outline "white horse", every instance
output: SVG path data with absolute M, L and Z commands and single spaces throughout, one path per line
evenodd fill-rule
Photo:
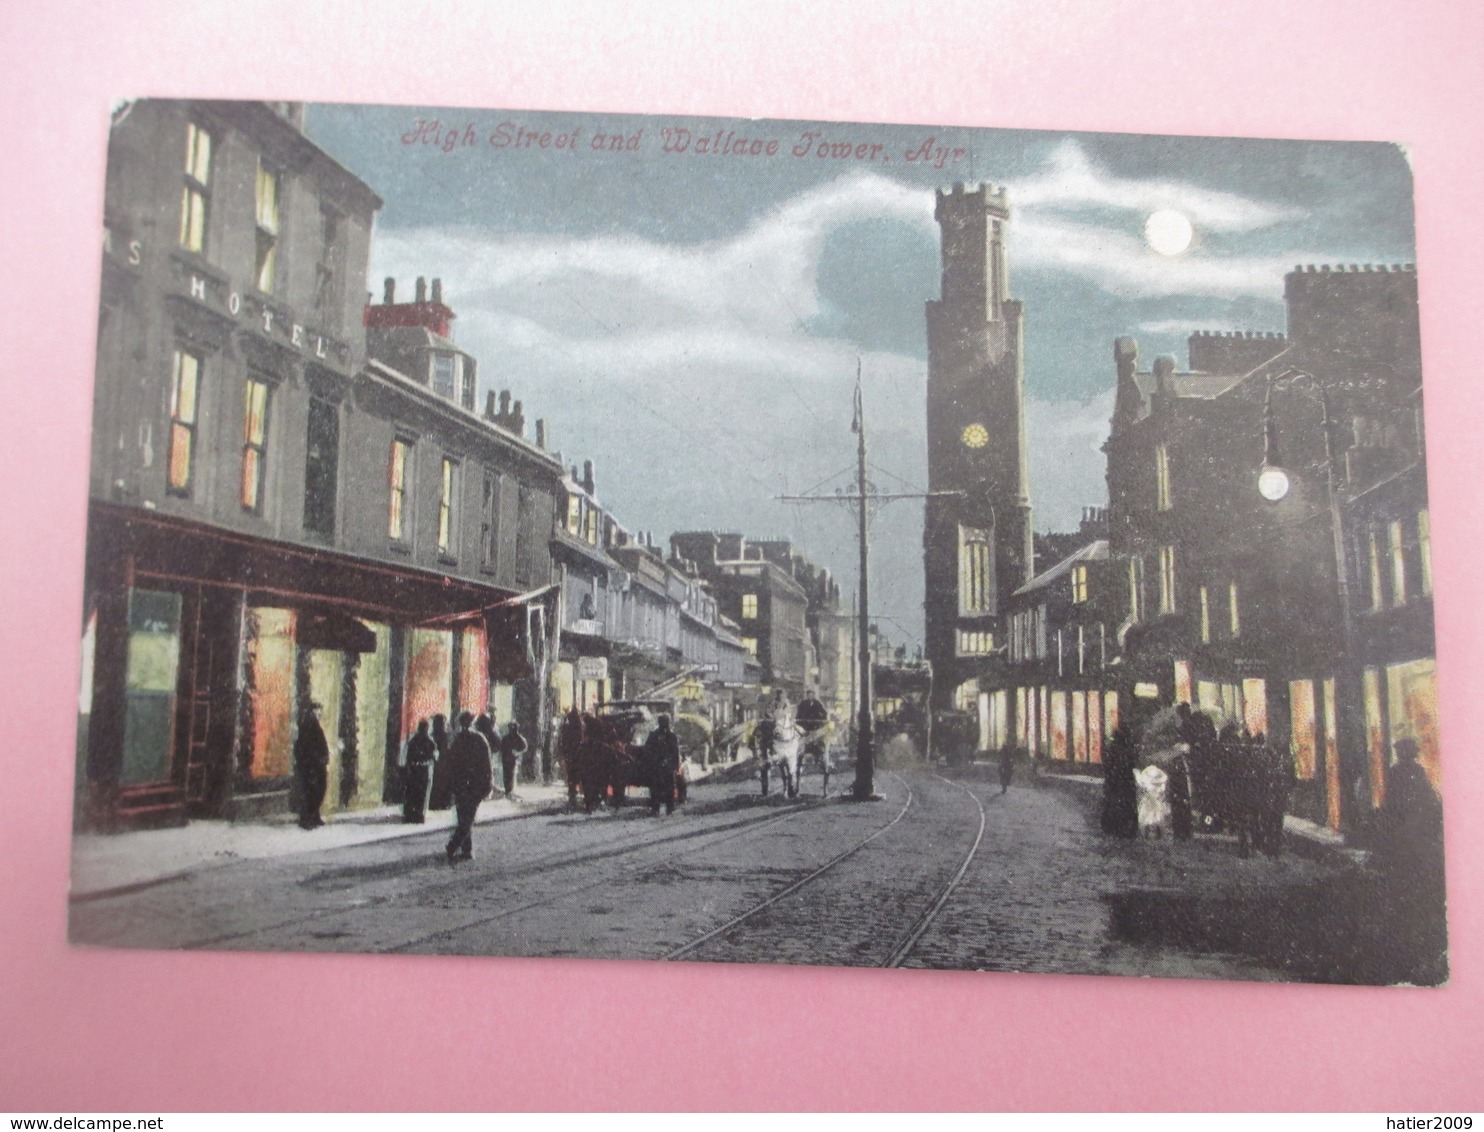
M 781 709 L 775 715 L 776 728 L 773 749 L 774 759 L 782 775 L 785 797 L 792 799 L 799 796 L 801 770 L 805 747 L 805 737 L 803 731 L 796 724 L 791 710 Z

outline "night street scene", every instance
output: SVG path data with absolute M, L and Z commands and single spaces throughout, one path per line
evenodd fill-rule
M 107 166 L 78 728 L 69 938 L 83 946 L 718 961 L 1430 986 L 1448 980 L 1441 773 L 1411 176 L 1402 148 L 1383 143 L 1284 141 L 259 102 L 136 100 L 115 107 Z

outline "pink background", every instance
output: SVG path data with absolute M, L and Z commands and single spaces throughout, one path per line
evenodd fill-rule
M 594 1107 L 1344 1109 L 1438 1111 L 1484 1108 L 1480 876 L 1484 874 L 1484 764 L 1473 748 L 1484 720 L 1474 539 L 1481 535 L 1479 343 L 1484 297 L 1483 9 L 1471 3 L 1338 0 L 1196 4 L 1183 0 L 872 5 L 866 14 L 843 2 L 717 6 L 648 3 L 624 12 L 550 0 L 512 5 L 461 3 L 27 3 L 5 0 L 0 41 L 0 223 L 7 424 L 0 446 L 0 692 L 5 796 L 0 834 L 0 1108 L 52 1111 Z M 1415 169 L 1444 740 L 1454 978 L 1444 990 L 1237 985 L 1126 979 L 546 961 L 105 952 L 69 948 L 65 936 L 75 685 L 106 120 L 113 95 L 275 98 L 1405 141 Z

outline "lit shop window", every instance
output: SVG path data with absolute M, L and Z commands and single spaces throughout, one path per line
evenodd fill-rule
M 187 125 L 179 241 L 181 246 L 192 252 L 204 253 L 209 200 L 212 151 L 212 135 L 192 122 Z
M 988 533 L 982 530 L 959 526 L 959 611 L 961 616 L 974 616 L 992 612 L 992 598 L 990 590 L 990 549 Z
M 1085 603 L 1088 598 L 1088 567 L 1080 564 L 1073 567 L 1071 575 L 1072 601 L 1078 604 Z
M 1168 447 L 1162 443 L 1155 450 L 1157 502 L 1157 510 L 1162 511 L 1171 510 L 1172 503 Z
M 744 649 L 752 656 L 757 656 L 758 650 L 758 640 L 754 637 L 742 637 L 741 642 Z
M 755 620 L 758 615 L 758 595 L 754 593 L 742 594 L 741 609 L 741 617 L 745 620 Z
M 388 533 L 390 538 L 402 541 L 405 537 L 406 517 L 406 496 L 407 476 L 411 447 L 410 443 L 401 439 L 394 439 L 391 446 L 389 477 L 390 496 Z
M 1176 603 L 1175 562 L 1175 548 L 1171 546 L 1161 547 L 1159 552 L 1160 570 L 1159 592 L 1160 596 L 1160 613 L 1165 614 L 1175 612 Z
M 171 427 L 168 466 L 168 488 L 173 494 L 189 495 L 192 487 L 196 428 L 198 408 L 198 392 L 201 363 L 199 356 L 184 350 L 178 349 L 174 351 L 170 407 Z
M 275 276 L 277 243 L 279 232 L 279 201 L 280 177 L 260 164 L 257 171 L 256 190 L 256 236 L 255 285 L 259 291 L 272 294 Z
M 441 462 L 440 492 L 437 549 L 440 554 L 448 555 L 454 552 L 454 536 L 456 524 L 459 465 L 457 461 L 445 457 Z
M 241 492 L 241 502 L 244 509 L 254 512 L 261 512 L 266 458 L 266 428 L 269 387 L 265 382 L 255 379 L 248 379 L 244 388 L 244 437 Z

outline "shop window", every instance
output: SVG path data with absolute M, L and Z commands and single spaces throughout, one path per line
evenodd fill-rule
M 255 285 L 259 291 L 268 294 L 273 293 L 276 270 L 276 257 L 280 223 L 279 203 L 280 179 L 278 174 L 266 168 L 260 163 L 257 171 L 255 201 L 256 243 L 256 254 L 254 275 Z
M 250 377 L 244 386 L 244 432 L 241 489 L 241 502 L 244 509 L 256 513 L 262 512 L 263 490 L 266 467 L 266 430 L 269 388 L 266 382 Z
M 744 649 L 751 655 L 755 657 L 758 655 L 758 639 L 754 637 L 741 637 L 741 643 Z
M 754 593 L 742 594 L 741 605 L 741 618 L 745 620 L 755 620 L 758 616 L 758 595 Z
M 181 596 L 177 593 L 131 589 L 128 600 L 128 648 L 125 678 L 125 714 L 120 781 L 126 785 L 164 781 L 170 776 L 180 644 Z
M 201 360 L 196 354 L 177 348 L 173 356 L 172 380 L 170 406 L 171 427 L 168 464 L 168 489 L 172 494 L 189 495 L 192 490 Z
M 179 239 L 180 245 L 189 251 L 204 255 L 206 243 L 206 227 L 209 207 L 212 154 L 212 135 L 193 122 L 187 126 Z
M 390 496 L 388 534 L 390 538 L 400 541 L 407 539 L 408 514 L 407 483 L 412 446 L 408 441 L 398 438 L 393 440 L 391 447 L 389 478 Z

